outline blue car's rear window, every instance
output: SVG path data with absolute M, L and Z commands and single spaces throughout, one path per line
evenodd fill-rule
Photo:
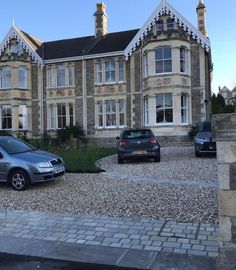
M 151 130 L 139 130 L 135 131 L 131 130 L 133 131 L 125 131 L 123 134 L 123 139 L 144 139 L 153 138 L 154 136 Z

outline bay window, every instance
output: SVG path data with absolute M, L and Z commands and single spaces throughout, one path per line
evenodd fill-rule
M 28 121 L 27 110 L 27 106 L 25 105 L 19 105 L 18 114 L 18 128 L 21 130 L 27 130 L 28 128 Z
M 172 98 L 172 94 L 170 93 L 165 93 L 163 94 L 157 94 L 156 97 L 156 122 L 157 124 L 166 123 L 173 123 L 173 111 Z
M 180 72 L 186 73 L 187 71 L 187 60 L 186 62 L 187 58 L 187 51 L 185 47 L 181 47 L 180 50 Z
M 18 70 L 18 87 L 23 89 L 27 89 L 27 69 L 24 67 L 19 67 Z
M 9 67 L 3 67 L 1 68 L 0 69 L 0 89 L 9 88 L 11 87 L 11 81 L 12 75 L 11 68 Z
M 12 110 L 11 105 L 5 105 L 1 106 L 1 129 L 12 129 Z
M 182 94 L 181 97 L 181 120 L 182 124 L 188 124 L 188 98 L 187 94 Z
M 156 73 L 163 73 L 172 72 L 172 54 L 171 47 L 160 47 L 155 50 L 155 61 Z

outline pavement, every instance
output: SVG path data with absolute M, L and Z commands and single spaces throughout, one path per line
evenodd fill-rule
M 0 206 L 0 253 L 9 255 L 13 254 L 27 258 L 45 259 L 52 260 L 77 263 L 81 267 L 77 269 L 142 269 L 163 270 L 167 269 L 184 270 L 215 270 L 218 253 L 218 225 L 201 223 L 180 223 L 163 220 L 157 220 L 141 218 L 118 217 L 98 216 L 93 214 L 89 215 L 75 215 L 64 213 L 46 213 L 27 211 L 21 211 L 6 209 Z

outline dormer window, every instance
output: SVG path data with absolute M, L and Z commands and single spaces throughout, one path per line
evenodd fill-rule
M 158 32 L 162 32 L 164 29 L 164 24 L 162 19 L 159 19 L 156 24 L 156 31 Z
M 167 31 L 174 30 L 175 28 L 175 22 L 173 18 L 168 18 L 167 21 L 167 25 L 166 23 L 167 29 Z
M 8 47 L 7 52 L 8 50 L 8 54 L 15 54 L 19 55 L 22 54 L 23 51 L 22 48 L 18 42 L 14 40 L 13 40 L 9 43 Z

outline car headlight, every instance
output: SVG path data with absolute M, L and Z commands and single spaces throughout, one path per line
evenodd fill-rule
M 42 162 L 37 164 L 39 168 L 47 168 L 52 167 L 50 163 L 51 162 Z
M 196 137 L 195 142 L 199 144 L 204 144 L 202 143 L 207 142 L 207 139 L 206 138 L 197 138 Z

